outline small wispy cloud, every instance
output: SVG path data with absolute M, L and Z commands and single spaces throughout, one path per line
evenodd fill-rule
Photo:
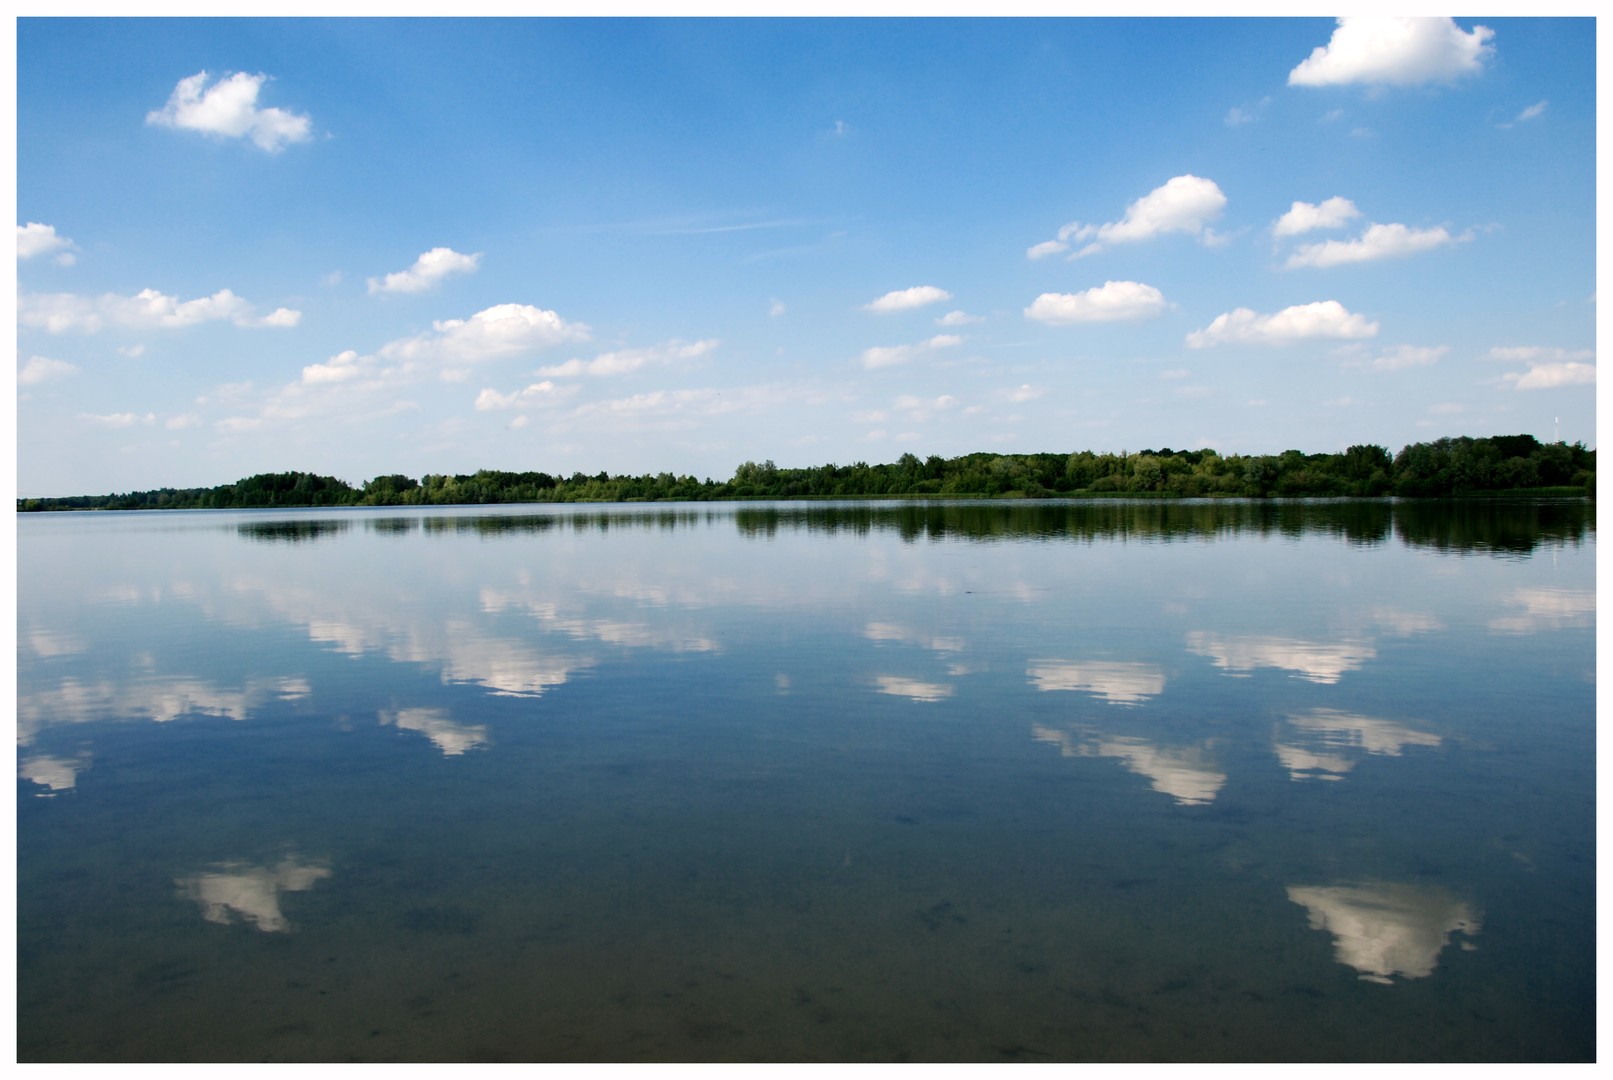
M 951 348 L 960 345 L 963 339 L 956 335 L 937 335 L 921 343 L 906 345 L 874 347 L 865 350 L 860 358 L 864 368 L 873 369 L 903 364 L 942 349 Z
M 1502 129 L 1510 129 L 1520 124 L 1535 120 L 1545 113 L 1550 103 L 1546 100 L 1542 100 L 1525 108 L 1511 121 L 1498 124 L 1497 126 Z
M 17 381 L 19 385 L 32 386 L 68 377 L 77 373 L 80 369 L 72 363 L 40 356 L 32 356 L 18 371 Z
M 1292 253 L 1285 264 L 1288 269 L 1308 267 L 1321 268 L 1407 256 L 1471 240 L 1474 234 L 1470 231 L 1460 235 L 1453 235 L 1443 227 L 1417 229 L 1401 224 L 1373 224 L 1357 239 L 1346 241 L 1332 240 L 1302 246 Z
M 1593 384 L 1596 380 L 1596 365 L 1569 361 L 1531 364 L 1527 373 L 1510 373 L 1501 377 L 1511 384 L 1515 390 L 1553 389 L 1572 385 Z
M 545 377 L 610 376 L 628 374 L 650 366 L 657 366 L 702 357 L 718 347 L 720 341 L 712 338 L 691 343 L 675 341 L 666 344 L 642 348 L 610 351 L 587 361 L 575 358 L 558 365 L 545 366 L 538 370 L 538 374 Z
M 1224 118 L 1224 124 L 1229 127 L 1237 127 L 1252 123 L 1258 120 L 1273 99 L 1268 95 L 1252 106 L 1235 106 L 1230 109 Z

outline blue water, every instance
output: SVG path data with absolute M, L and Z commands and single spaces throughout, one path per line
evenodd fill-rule
M 18 517 L 18 1055 L 24 1060 L 1590 1060 L 1594 1055 L 1595 525 L 1585 504 L 905 504 L 883 503 L 28 515 Z

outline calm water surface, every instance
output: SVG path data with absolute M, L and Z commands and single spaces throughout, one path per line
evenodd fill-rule
M 1595 525 L 1585 504 L 1097 504 L 807 504 L 292 512 L 24 515 L 18 519 L 18 1052 L 23 1060 L 1258 1060 L 1591 1059 L 1594 1055 Z

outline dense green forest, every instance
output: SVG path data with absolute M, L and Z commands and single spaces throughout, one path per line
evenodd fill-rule
M 563 502 L 902 497 L 1354 497 L 1371 496 L 1442 497 L 1509 493 L 1595 495 L 1595 453 L 1578 442 L 1542 444 L 1530 434 L 1482 438 L 1452 437 L 1408 445 L 1395 455 L 1379 445 L 1359 445 L 1331 454 L 1221 455 L 1211 449 L 1017 454 L 976 453 L 947 459 L 906 454 L 892 464 L 786 468 L 747 461 L 725 482 L 665 473 L 623 476 L 482 470 L 470 475 L 378 476 L 357 488 L 340 479 L 301 472 L 261 474 L 215 488 L 163 489 L 97 496 L 18 499 L 18 511 L 89 509 L 162 509 L 438 505 Z

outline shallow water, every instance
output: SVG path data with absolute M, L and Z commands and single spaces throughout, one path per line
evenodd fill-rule
M 1584 504 L 718 504 L 714 505 L 19 516 L 18 1053 L 23 1060 L 1590 1060 L 1594 1054 L 1594 525 Z

